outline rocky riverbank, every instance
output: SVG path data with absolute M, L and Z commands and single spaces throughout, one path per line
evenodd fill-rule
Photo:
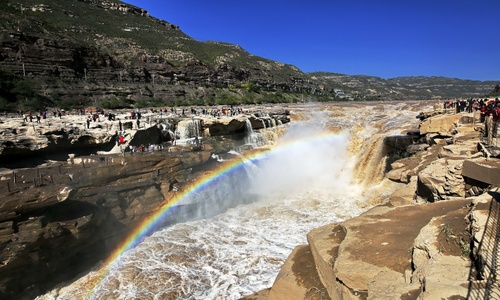
M 115 120 L 104 115 L 87 124 L 87 115 L 69 114 L 59 117 L 51 116 L 38 122 L 24 120 L 22 116 L 4 116 L 0 125 L 1 138 L 0 145 L 0 253 L 0 299 L 31 299 L 60 283 L 72 278 L 106 258 L 138 223 L 174 198 L 176 193 L 212 169 L 217 162 L 214 155 L 221 155 L 236 147 L 243 147 L 247 130 L 275 127 L 290 121 L 286 110 L 251 111 L 247 110 L 237 115 L 210 116 L 197 113 L 173 113 L 145 112 L 138 129 L 136 120 L 130 119 L 129 112 L 114 112 Z M 130 153 L 129 146 L 154 145 L 143 152 Z M 177 218 L 169 218 L 169 222 L 181 221 L 180 216 L 189 216 L 190 205 L 178 208 L 185 212 Z M 116 139 L 119 134 L 126 136 L 123 145 L 118 145 Z M 189 134 L 185 132 L 190 125 L 196 125 L 195 132 Z M 200 146 L 192 142 L 197 138 L 203 142 Z M 251 201 L 242 195 L 241 201 Z M 235 156 L 227 159 L 242 159 Z
M 498 220 L 500 213 L 500 160 L 492 157 L 480 139 L 484 125 L 476 120 L 472 114 L 439 114 L 432 116 L 422 115 L 422 121 L 419 129 L 404 136 L 386 138 L 386 143 L 393 151 L 406 152 L 406 157 L 393 162 L 386 178 L 406 184 L 391 196 L 388 202 L 379 205 L 357 217 L 338 223 L 329 224 L 311 231 L 307 236 L 308 244 L 298 246 L 288 258 L 270 289 L 244 299 L 486 299 L 500 297 L 499 285 L 496 280 L 499 234 Z

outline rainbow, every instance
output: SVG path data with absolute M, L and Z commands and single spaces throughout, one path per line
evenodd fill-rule
M 154 213 L 143 220 L 124 240 L 111 254 L 106 260 L 96 276 L 92 279 L 91 286 L 87 299 L 92 299 L 95 293 L 100 287 L 111 270 L 115 269 L 118 265 L 123 254 L 136 246 L 157 229 L 171 214 L 175 212 L 175 208 L 182 204 L 182 200 L 188 199 L 190 195 L 201 192 L 216 181 L 226 176 L 243 167 L 246 161 L 256 162 L 265 158 L 271 154 L 278 154 L 292 147 L 297 147 L 310 146 L 315 143 L 335 142 L 339 135 L 329 132 L 321 132 L 323 133 L 305 136 L 299 140 L 279 144 L 270 149 L 266 149 L 252 154 L 244 159 L 238 159 L 224 162 L 217 168 L 211 172 L 200 177 L 191 185 L 183 191 L 179 193 L 171 200 Z

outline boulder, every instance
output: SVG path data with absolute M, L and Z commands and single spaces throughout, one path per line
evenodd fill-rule
M 384 145 L 388 145 L 392 149 L 396 151 L 406 151 L 408 147 L 409 146 L 415 143 L 415 141 L 419 139 L 413 135 L 399 135 L 395 136 L 389 136 L 384 138 Z
M 413 175 L 410 179 L 409 183 L 393 192 L 390 197 L 389 199 L 389 203 L 394 206 L 399 206 L 404 205 L 415 204 L 416 191 L 417 185 L 417 177 Z
M 467 281 L 470 264 L 462 256 L 462 251 L 458 255 L 452 242 L 445 245 L 445 255 L 430 249 L 438 249 L 440 244 L 432 241 L 438 238 L 441 244 L 448 236 L 439 236 L 443 223 L 457 234 L 466 234 L 466 217 L 472 200 L 461 199 L 418 205 L 391 207 L 384 205 L 375 207 L 355 218 L 338 223 L 334 223 L 312 230 L 308 235 L 308 242 L 319 276 L 331 299 L 416 299 L 424 290 L 429 298 L 445 293 L 434 286 L 430 292 L 425 289 L 427 280 L 432 284 L 436 283 L 435 278 L 441 278 L 443 282 L 462 282 Z M 286 290 L 285 286 L 277 280 L 270 291 L 281 285 L 280 290 Z M 435 258 L 440 257 L 440 265 L 434 265 L 428 255 Z M 302 278 L 292 278 L 288 281 L 300 282 Z M 289 299 L 311 299 L 293 296 Z M 420 267 L 414 271 L 415 263 Z M 421 254 L 420 249 L 429 253 Z M 290 286 L 287 290 L 295 290 Z
M 425 119 L 420 125 L 420 132 L 423 136 L 429 133 L 437 133 L 443 136 L 451 136 L 453 131 L 457 126 L 458 123 L 463 116 L 459 114 L 445 114 L 443 115 L 438 115 L 431 118 Z
M 410 154 L 411 155 L 416 153 L 419 152 L 427 150 L 427 149 L 429 146 L 428 144 L 420 143 L 418 144 L 414 144 L 410 145 L 406 148 L 406 152 Z
M 271 289 L 267 298 L 269 300 L 294 299 L 322 299 L 327 293 L 325 288 L 321 282 L 314 264 L 314 260 L 308 245 L 299 245 L 291 253 L 281 269 Z
M 446 199 L 448 197 L 465 197 L 465 185 L 461 173 L 463 160 L 459 160 L 447 159 L 443 158 L 435 161 L 418 173 L 417 190 L 418 195 L 428 201 L 433 202 Z
M 229 135 L 246 133 L 246 117 L 233 118 L 225 117 L 221 117 L 216 119 L 210 119 L 204 120 L 204 127 L 208 129 L 211 136 Z
M 469 178 L 492 185 L 499 184 L 500 182 L 500 160 L 496 159 L 489 159 L 480 157 L 482 158 L 470 159 L 465 160 L 463 165 L 462 172 L 462 176 Z

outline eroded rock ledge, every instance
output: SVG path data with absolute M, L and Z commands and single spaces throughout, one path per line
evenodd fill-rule
M 391 196 L 388 202 L 377 206 L 357 217 L 338 223 L 329 224 L 311 231 L 307 236 L 308 244 L 298 246 L 288 258 L 271 288 L 245 299 L 464 299 L 476 294 L 479 298 L 488 293 L 499 294 L 498 287 L 491 283 L 495 270 L 494 259 L 498 254 L 498 228 L 500 189 L 500 161 L 479 151 L 479 135 L 482 124 L 475 123 L 472 115 L 446 115 L 436 114 L 423 119 L 420 130 L 412 132 L 410 137 L 403 135 L 398 143 L 389 137 L 387 145 L 404 145 L 402 149 L 395 149 L 402 158 L 394 162 L 386 178 L 406 184 Z
M 60 283 L 71 279 L 90 268 L 107 257 L 133 228 L 148 216 L 173 199 L 178 191 L 186 190 L 191 184 L 211 170 L 217 162 L 212 155 L 227 152 L 241 142 L 237 139 L 246 133 L 248 121 L 254 129 L 272 127 L 289 121 L 287 112 L 265 113 L 216 118 L 193 116 L 184 117 L 171 115 L 155 122 L 149 115 L 151 126 L 137 130 L 132 128 L 132 120 L 122 119 L 128 145 L 162 143 L 162 135 L 172 131 L 160 128 L 180 122 L 198 120 L 200 133 L 203 139 L 203 146 L 196 148 L 190 143 L 173 145 L 169 142 L 164 143 L 165 148 L 161 151 L 139 153 L 121 152 L 115 140 L 119 120 L 94 122 L 86 129 L 85 116 L 67 116 L 60 118 L 48 118 L 40 123 L 23 122 L 21 117 L 7 116 L 0 125 L 0 163 L 3 168 L 8 160 L 23 160 L 24 154 L 33 152 L 34 156 L 38 157 L 45 153 L 57 153 L 68 160 L 48 161 L 33 168 L 0 169 L 0 299 L 32 299 Z M 179 216 L 169 218 L 168 222 L 183 221 L 182 217 L 189 216 L 194 205 L 199 211 L 215 205 L 206 201 L 202 203 L 183 203 Z M 90 147 L 94 150 L 106 150 L 107 154 L 73 155 L 75 149 Z M 243 203 L 252 200 L 234 184 L 235 197 Z M 235 156 L 224 159 L 242 159 Z M 222 205 L 217 205 L 222 209 L 228 209 Z
M 175 188 L 180 188 L 197 176 L 192 167 L 207 164 L 212 153 L 208 150 L 184 153 L 180 156 L 173 153 L 162 152 L 124 157 L 118 156 L 91 156 L 77 158 L 68 163 L 60 163 L 36 169 L 23 169 L 1 173 L 2 184 L 1 191 L 3 196 L 0 203 L 0 299 L 30 299 L 56 284 L 69 279 L 106 257 L 116 246 L 119 241 L 144 218 L 173 197 Z

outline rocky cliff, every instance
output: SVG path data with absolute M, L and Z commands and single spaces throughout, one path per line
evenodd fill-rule
M 1 3 L 0 48 L 0 65 L 4 79 L 16 85 L 18 81 L 29 81 L 29 86 L 37 95 L 22 95 L 18 100 L 33 103 L 35 96 L 43 100 L 68 105 L 128 106 L 140 100 L 157 104 L 172 105 L 179 103 L 188 104 L 216 104 L 215 94 L 220 98 L 240 98 L 251 91 L 255 99 L 277 96 L 269 93 L 262 95 L 259 91 L 281 91 L 298 93 L 319 91 L 316 84 L 311 82 L 304 73 L 292 66 L 251 55 L 239 46 L 217 42 L 199 42 L 185 35 L 177 26 L 150 16 L 145 10 L 117 1 L 70 1 L 53 1 L 49 3 L 33 0 L 19 1 L 9 1 Z M 5 86 L 3 92 L 5 97 L 19 96 L 14 87 Z
M 308 244 L 298 246 L 284 264 L 271 289 L 245 299 L 491 299 L 500 296 L 500 289 L 495 277 L 498 267 L 495 259 L 498 255 L 500 199 L 499 189 L 500 161 L 489 154 L 480 143 L 480 130 L 484 124 L 477 123 L 472 115 L 438 115 L 425 119 L 421 124 L 419 134 L 412 132 L 412 137 L 387 138 L 388 145 L 407 148 L 406 157 L 394 162 L 387 178 L 406 184 L 391 196 L 388 202 L 377 206 L 357 217 L 343 222 L 330 224 L 313 230 L 307 235 Z
M 47 106 L 68 107 L 94 106 L 107 107 L 197 105 L 255 103 L 297 102 L 312 99 L 322 101 L 340 100 L 401 99 L 419 99 L 464 97 L 481 97 L 489 93 L 498 82 L 485 82 L 434 77 L 397 78 L 390 80 L 375 77 L 320 73 L 306 74 L 294 66 L 253 55 L 236 45 L 212 41 L 202 42 L 194 40 L 182 32 L 178 26 L 152 17 L 143 9 L 115 0 L 74 0 L 70 1 L 56 0 L 48 2 L 40 0 L 9 1 L 0 2 L 0 76 L 3 82 L 0 86 L 0 110 L 16 110 L 41 109 Z
M 189 182 L 194 174 L 191 168 L 207 163 L 211 155 L 210 151 L 185 153 L 180 157 L 166 152 L 128 157 L 107 157 L 97 156 L 76 158 L 67 164 L 55 164 L 45 167 L 12 171 L 2 173 L 2 203 L 0 216 L 2 249 L 0 253 L 2 264 L 0 268 L 0 289 L 3 299 L 24 297 L 28 299 L 39 294 L 49 287 L 78 274 L 100 260 L 104 259 L 137 223 L 155 210 L 162 204 L 172 198 L 174 185 L 178 187 Z
M 251 130 L 275 126 L 289 122 L 287 110 L 271 112 L 257 112 L 216 118 L 188 113 L 184 115 L 171 113 L 163 115 L 149 112 L 143 114 L 144 125 L 138 129 L 126 112 L 115 112 L 117 119 L 113 120 L 102 118 L 86 125 L 85 116 L 67 114 L 60 117 L 51 116 L 37 123 L 23 120 L 22 116 L 10 115 L 2 119 L 0 126 L 0 195 L 0 299 L 31 299 L 64 281 L 72 278 L 106 258 L 138 223 L 174 198 L 176 191 L 181 191 L 218 164 L 213 154 L 225 153 L 244 143 L 241 139 L 245 136 L 250 123 Z M 178 133 L 186 123 L 196 123 L 199 136 L 204 142 L 198 147 L 186 140 L 173 145 L 169 135 Z M 181 212 L 171 217 L 165 225 L 189 218 L 193 209 L 199 210 L 214 204 L 208 203 L 193 203 L 177 207 Z M 162 145 L 161 150 L 131 153 L 128 146 Z M 115 141 L 118 131 L 125 133 L 126 143 L 120 147 Z M 235 197 L 243 202 L 251 201 L 247 195 Z M 224 157 L 228 160 L 242 158 L 234 157 Z

